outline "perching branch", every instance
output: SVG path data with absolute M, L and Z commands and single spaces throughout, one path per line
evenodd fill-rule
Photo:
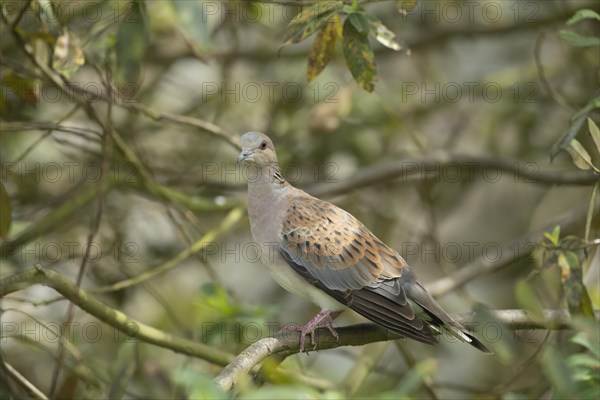
M 298 353 L 299 349 L 299 332 L 287 332 L 283 334 L 277 334 L 272 337 L 262 339 L 252 344 L 242 352 L 228 365 L 221 372 L 213 381 L 224 390 L 230 390 L 238 379 L 249 372 L 267 357 L 274 354 L 287 355 Z M 377 342 L 402 339 L 402 336 L 393 333 L 375 324 L 364 323 L 340 328 L 336 328 L 339 335 L 338 341 L 325 329 L 316 330 L 318 349 L 322 350 L 346 346 L 357 346 Z M 544 315 L 544 323 L 539 322 L 522 310 L 500 310 L 491 312 L 492 316 L 499 322 L 504 324 L 512 330 L 535 329 L 568 329 L 571 319 L 568 311 L 558 310 L 545 310 Z M 475 313 L 468 313 L 450 314 L 454 319 L 463 325 L 466 329 L 471 330 L 478 324 L 475 317 Z M 596 318 L 600 318 L 600 313 L 596 310 Z
M 449 276 L 441 279 L 427 286 L 428 291 L 435 297 L 441 296 L 454 290 L 481 276 L 495 272 L 530 253 L 534 249 L 532 246 L 548 228 L 526 234 L 513 243 L 508 243 L 502 246 L 503 251 L 501 259 L 491 262 L 482 258 L 478 259 Z M 267 357 L 273 354 L 290 355 L 298 352 L 299 335 L 292 332 L 260 340 L 250 346 L 236 357 L 214 380 L 223 390 L 229 390 L 241 376 L 246 374 Z M 353 346 L 376 342 L 397 339 L 401 337 L 373 324 L 360 324 L 336 329 L 340 337 L 338 342 L 324 329 L 318 331 L 318 348 L 322 350 L 349 345 Z M 515 330 L 524 329 L 564 329 L 569 327 L 570 317 L 568 311 L 556 310 L 546 310 L 545 315 L 545 320 L 544 324 L 534 321 L 525 311 L 517 310 L 503 310 L 493 312 L 494 317 L 511 329 Z M 579 207 L 564 217 L 553 221 L 549 226 L 561 225 L 563 232 L 569 232 L 585 219 L 587 207 Z M 453 314 L 452 317 L 468 329 L 473 328 L 475 322 L 474 313 Z M 598 214 L 600 208 L 597 204 L 593 213 Z M 513 245 L 518 246 L 516 251 L 509 251 Z M 596 312 L 596 318 L 600 318 L 600 314 Z
M 291 332 L 276 335 L 257 341 L 236 357 L 216 348 L 174 336 L 136 320 L 98 300 L 55 271 L 37 266 L 37 267 L 0 279 L 0 297 L 36 284 L 41 284 L 53 288 L 80 308 L 123 333 L 147 343 L 208 361 L 218 365 L 227 365 L 214 381 L 221 387 L 229 390 L 240 377 L 248 373 L 269 355 L 276 354 L 287 356 L 299 352 L 299 333 Z M 400 339 L 402 337 L 373 324 L 358 324 L 351 326 L 338 328 L 339 342 L 332 337 L 327 330 L 321 329 L 316 332 L 318 348 L 322 350 L 345 346 L 357 346 L 376 342 Z M 511 329 L 564 329 L 569 327 L 570 317 L 567 311 L 557 310 L 546 310 L 544 323 L 539 322 L 521 310 L 505 310 L 492 312 L 493 316 Z M 452 316 L 469 330 L 477 324 L 473 313 L 453 314 Z
M 238 379 L 248 373 L 267 357 L 274 354 L 287 356 L 298 352 L 299 334 L 295 333 L 287 333 L 257 341 L 235 358 L 214 380 L 222 389 L 227 390 L 231 389 Z M 463 285 L 480 276 L 492 273 L 531 253 L 533 249 L 532 244 L 538 240 L 546 229 L 524 235 L 512 244 L 519 246 L 516 251 L 509 251 L 511 244 L 504 244 L 502 258 L 492 263 L 483 259 L 478 259 L 449 276 L 441 279 L 426 287 L 433 296 L 441 296 Z M 318 331 L 318 348 L 322 350 L 349 345 L 362 345 L 370 343 L 397 339 L 401 337 L 373 324 L 361 324 L 353 326 L 338 328 L 339 342 L 324 329 Z M 527 329 L 564 329 L 569 327 L 570 317 L 568 311 L 556 310 L 547 310 L 544 315 L 545 319 L 544 323 L 538 322 L 530 317 L 524 310 L 504 310 L 492 312 L 493 316 L 512 330 Z M 561 225 L 563 232 L 569 232 L 585 219 L 586 207 L 580 207 L 566 216 L 552 222 L 549 226 Z M 474 313 L 453 314 L 452 317 L 468 329 L 473 328 L 475 322 Z M 597 214 L 600 208 L 597 204 L 593 212 Z M 600 314 L 596 312 L 596 318 L 600 318 Z
M 225 366 L 234 359 L 234 355 L 216 348 L 175 336 L 147 325 L 130 317 L 118 310 L 112 308 L 78 287 L 72 282 L 53 270 L 43 268 L 39 265 L 34 268 L 0 279 L 0 299 L 6 295 L 26 288 L 36 284 L 41 284 L 53 288 L 71 302 L 90 314 L 126 335 L 136 338 L 143 342 L 208 361 L 221 366 Z M 307 385 L 324 390 L 330 388 L 324 380 L 306 376 L 296 377 L 287 371 L 278 370 L 278 379 L 295 379 Z

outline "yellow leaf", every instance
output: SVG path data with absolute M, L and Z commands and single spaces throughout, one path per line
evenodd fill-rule
M 68 78 L 72 76 L 85 62 L 85 57 L 78 38 L 72 33 L 66 32 L 57 38 L 54 48 L 52 64 L 53 69 Z
M 591 162 L 591 158 L 589 154 L 581 144 L 580 142 L 573 138 L 570 143 L 569 147 L 566 148 L 567 152 L 571 155 L 574 165 L 580 169 L 585 170 L 592 168 L 596 169 Z
M 416 5 L 418 1 L 419 0 L 397 0 L 396 2 L 396 6 L 399 12 L 403 15 L 407 15 L 409 10 L 410 12 Z
M 308 57 L 307 72 L 307 80 L 310 82 L 324 69 L 331 59 L 335 48 L 335 44 L 342 34 L 342 28 L 339 17 L 336 14 L 329 22 L 322 26 L 313 44 Z
M 0 236 L 3 240 L 7 238 L 10 227 L 12 220 L 12 216 L 10 199 L 8 195 L 2 182 L 0 182 Z
M 591 118 L 587 117 L 589 118 L 587 119 L 589 132 L 596 146 L 596 150 L 600 156 L 600 130 L 598 127 Z

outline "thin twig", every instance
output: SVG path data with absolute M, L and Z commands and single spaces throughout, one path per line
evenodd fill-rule
M 24 6 L 20 9 L 19 13 L 14 21 L 13 21 L 11 25 L 11 29 L 16 29 L 17 26 L 20 22 L 25 13 L 29 7 L 32 0 L 27 0 L 24 2 Z
M 107 108 L 107 117 L 105 122 L 98 121 L 105 129 L 102 136 L 103 159 L 102 160 L 102 173 L 101 178 L 97 185 L 98 188 L 97 193 L 94 213 L 90 221 L 85 250 L 79 269 L 76 280 L 76 286 L 80 287 L 86 272 L 87 268 L 93 241 L 99 229 L 103 210 L 104 195 L 108 190 L 110 186 L 106 181 L 109 175 L 110 161 L 112 154 L 112 141 L 109 133 L 112 128 L 112 108 L 110 102 Z M 58 360 L 53 371 L 50 389 L 50 397 L 54 398 L 58 387 L 58 382 L 64 363 L 64 346 L 62 340 L 58 346 Z M 69 338 L 71 331 L 71 323 L 74 317 L 75 311 L 73 302 L 69 302 L 65 319 L 64 328 L 62 331 L 63 338 Z
M 367 344 L 362 350 L 360 357 L 353 363 L 353 366 L 344 379 L 341 384 L 345 394 L 349 398 L 353 398 L 361 387 L 368 376 L 383 355 L 389 343 L 383 342 Z
M 508 379 L 501 382 L 494 387 L 489 390 L 490 393 L 495 393 L 499 395 L 503 394 L 516 380 L 523 376 L 525 370 L 533 365 L 533 362 L 538 360 L 550 336 L 551 331 L 547 331 L 544 338 L 534 352 L 523 361 L 516 366 L 512 368 L 511 374 Z
M 115 100 L 114 105 L 127 110 L 139 113 L 156 121 L 164 121 L 198 128 L 205 132 L 222 139 L 236 149 L 240 150 L 239 139 L 216 124 L 193 117 L 167 112 L 162 112 L 151 108 L 139 103 L 124 102 Z M 109 102 L 114 100 L 107 96 L 100 96 L 94 92 L 78 86 L 70 86 L 71 91 L 76 91 L 87 98 Z
M 38 122 L 28 122 L 2 121 L 0 124 L 0 132 L 13 132 L 33 130 L 38 130 L 57 131 L 76 134 L 83 138 L 87 138 L 90 133 L 100 138 L 101 134 L 99 131 L 85 127 L 80 127 L 61 125 L 59 121 L 50 123 Z
M 408 367 L 408 368 L 412 369 L 417 363 L 417 361 L 404 345 L 404 344 L 397 341 L 395 343 L 398 350 L 402 355 Z M 438 400 L 438 396 L 433 389 L 431 379 L 430 377 L 426 377 L 423 381 L 423 387 L 424 389 L 432 400 Z
M 231 211 L 223 220 L 219 226 L 208 232 L 201 238 L 193 244 L 171 259 L 155 268 L 129 279 L 124 280 L 107 286 L 95 289 L 91 292 L 96 293 L 103 293 L 121 290 L 143 283 L 176 267 L 187 258 L 204 249 L 215 240 L 218 236 L 232 228 L 243 216 L 243 211 L 237 208 Z
M 10 364 L 5 362 L 4 364 L 8 373 L 11 377 L 16 382 L 23 388 L 31 395 L 35 398 L 44 400 L 48 400 L 48 397 L 39 389 L 28 380 L 22 375 Z
M 542 45 L 545 37 L 545 33 L 541 31 L 536 40 L 535 47 L 534 56 L 538 74 L 543 85 L 551 99 L 555 101 L 558 104 L 568 109 L 573 111 L 573 107 L 569 105 L 565 97 L 553 89 L 546 77 L 543 64 L 541 58 Z
M 585 219 L 587 211 L 587 204 L 576 208 L 567 215 L 552 221 L 544 228 L 540 230 L 527 233 L 512 241 L 505 243 L 500 247 L 498 259 L 493 260 L 488 257 L 482 256 L 448 276 L 442 278 L 425 286 L 433 297 L 439 297 L 451 292 L 479 277 L 496 272 L 515 262 L 520 259 L 532 254 L 536 249 L 536 244 L 545 232 L 551 231 L 557 225 L 561 225 L 561 232 L 570 232 Z M 600 204 L 596 204 L 594 210 L 594 215 L 600 211 Z
M 16 163 L 20 162 L 31 152 L 44 140 L 48 137 L 53 133 L 53 129 L 49 129 L 45 132 L 25 149 L 20 156 L 17 157 L 14 162 Z M 63 122 L 69 118 L 78 110 L 80 106 L 76 105 L 75 107 L 62 117 L 56 121 L 59 124 Z M 0 131 L 2 130 L 0 125 Z

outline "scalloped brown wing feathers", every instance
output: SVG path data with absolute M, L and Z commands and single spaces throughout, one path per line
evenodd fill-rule
M 414 282 L 414 276 L 401 256 L 387 246 L 374 235 L 359 221 L 349 213 L 327 202 L 318 199 L 301 192 L 299 196 L 290 201 L 282 223 L 280 250 L 284 258 L 294 270 L 310 282 L 340 302 L 367 318 L 389 329 L 419 341 L 431 344 L 436 342 L 433 332 L 416 314 L 407 297 L 403 284 Z

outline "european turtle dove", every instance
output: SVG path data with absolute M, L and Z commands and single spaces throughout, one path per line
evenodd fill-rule
M 489 349 L 449 316 L 416 279 L 415 274 L 400 255 L 380 240 L 355 217 L 336 206 L 312 196 L 286 182 L 281 173 L 273 143 L 265 134 L 250 131 L 241 136 L 242 151 L 237 162 L 244 162 L 257 173 L 248 174 L 248 211 L 253 237 L 261 249 L 261 261 L 267 266 L 275 280 L 285 289 L 321 306 L 321 311 L 304 326 L 294 326 L 287 329 L 300 331 L 300 351 L 304 351 L 306 334 L 310 334 L 312 346 L 316 349 L 314 330 L 324 326 L 337 338 L 337 333 L 332 325 L 333 319 L 348 307 L 376 324 L 399 334 L 423 343 L 432 344 L 438 342 L 434 333 L 445 331 L 484 352 L 491 353 Z

